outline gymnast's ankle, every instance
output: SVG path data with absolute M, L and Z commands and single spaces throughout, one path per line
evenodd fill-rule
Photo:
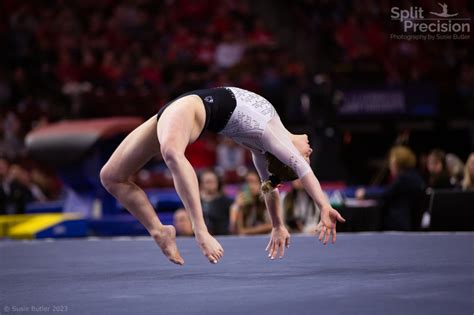
M 164 237 L 169 237 L 170 235 L 170 228 L 172 228 L 174 227 L 170 225 L 170 226 L 161 225 L 161 226 L 149 231 L 150 236 L 151 236 L 155 239 L 160 239 Z

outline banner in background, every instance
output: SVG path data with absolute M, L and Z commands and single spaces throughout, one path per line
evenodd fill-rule
M 344 100 L 342 104 L 339 108 L 339 115 L 344 116 L 369 116 L 392 115 L 425 116 L 431 116 L 437 114 L 437 104 L 436 89 L 430 85 L 412 85 L 402 88 L 363 89 L 351 90 L 344 91 Z

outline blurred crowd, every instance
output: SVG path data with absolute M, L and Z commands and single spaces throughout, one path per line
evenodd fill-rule
M 41 168 L 36 167 L 32 165 L 26 166 L 15 163 L 11 163 L 9 159 L 0 156 L 0 214 L 20 214 L 24 213 L 29 203 L 40 202 L 57 199 L 61 191 L 61 184 L 53 173 Z
M 33 129 L 58 120 L 123 115 L 135 115 L 146 117 L 154 114 L 167 102 L 185 91 L 213 86 L 234 85 L 263 94 L 279 108 L 285 103 L 282 93 L 286 93 L 301 74 L 303 66 L 301 62 L 279 47 L 274 35 L 251 9 L 251 1 L 219 0 L 188 1 L 182 0 L 154 1 L 150 0 L 124 1 L 109 0 L 103 1 L 35 1 L 23 2 L 8 0 L 0 2 L 0 59 L 4 61 L 0 66 L 0 155 L 28 170 L 31 162 L 24 144 L 25 135 Z M 249 159 L 237 151 L 237 161 L 229 160 L 229 153 L 237 149 L 223 140 L 207 137 L 188 150 L 195 166 L 209 166 L 216 162 L 225 170 L 231 169 L 235 163 L 246 164 Z M 209 151 L 218 150 L 216 157 Z M 242 170 L 233 169 L 241 174 Z M 218 141 L 224 144 L 217 146 Z
M 132 1 L 92 1 L 88 0 L 70 1 L 45 1 L 23 2 L 6 0 L 0 3 L 0 59 L 5 61 L 0 67 L 0 120 L 5 126 L 11 120 L 19 121 L 19 126 L 6 127 L 20 141 L 27 132 L 43 122 L 62 119 L 120 115 L 135 115 L 146 117 L 157 112 L 161 106 L 178 95 L 193 89 L 217 86 L 234 85 L 263 94 L 277 106 L 283 105 L 282 88 L 296 79 L 304 65 L 286 51 L 279 48 L 273 34 L 250 8 L 250 1 L 218 0 L 188 1 L 181 0 L 157 1 L 146 0 Z M 9 141 L 10 135 L 1 134 L 2 142 Z M 8 152 L 11 156 L 22 152 Z
M 14 159 L 25 154 L 23 139 L 27 132 L 44 124 L 66 118 L 106 117 L 116 115 L 136 115 L 147 117 L 157 112 L 160 107 L 178 95 L 193 89 L 229 85 L 238 86 L 263 95 L 275 106 L 283 121 L 306 128 L 334 123 L 337 108 L 343 97 L 336 89 L 362 84 L 372 87 L 430 82 L 438 94 L 437 101 L 442 108 L 462 116 L 474 111 L 473 96 L 474 74 L 472 46 L 469 40 L 447 41 L 413 41 L 391 40 L 389 34 L 400 32 L 400 25 L 389 18 L 391 2 L 386 0 L 321 1 L 307 0 L 284 3 L 282 9 L 289 18 L 276 24 L 265 23 L 264 15 L 249 0 L 168 0 L 164 1 L 138 0 L 19 1 L 5 0 L 0 3 L 0 59 L 4 61 L 0 66 L 0 135 L 0 153 Z M 296 53 L 298 47 L 278 39 L 287 28 L 294 28 L 296 36 L 303 37 L 304 59 Z M 463 0 L 448 1 L 450 9 L 467 18 L 471 15 L 469 3 Z M 425 10 L 437 10 L 435 2 L 421 1 Z M 404 8 L 412 5 L 412 1 L 404 1 Z
M 30 130 L 64 118 L 84 118 L 126 115 L 151 116 L 167 102 L 182 93 L 194 89 L 217 86 L 233 85 L 259 93 L 271 101 L 284 120 L 304 128 L 322 128 L 336 123 L 336 108 L 343 99 L 337 88 L 360 85 L 385 86 L 425 83 L 434 84 L 442 114 L 460 116 L 474 113 L 473 95 L 474 73 L 472 45 L 467 41 L 414 41 L 390 40 L 388 34 L 400 32 L 400 25 L 389 19 L 391 0 L 322 1 L 305 0 L 282 3 L 297 35 L 307 39 L 303 44 L 307 57 L 300 58 L 291 43 L 281 43 L 280 32 L 291 25 L 269 26 L 250 0 L 134 0 L 21 1 L 3 0 L 0 4 L 0 96 L 0 210 L 9 213 L 23 213 L 28 202 L 53 200 L 61 194 L 61 183 L 45 166 L 32 163 L 25 148 L 24 137 Z M 250 171 L 251 159 L 243 149 L 226 139 L 206 134 L 185 152 L 193 166 L 200 171 L 201 199 L 206 220 L 213 234 L 246 234 L 267 233 L 271 228 L 261 195 L 256 173 Z M 357 194 L 358 198 L 378 198 L 387 210 L 387 218 L 399 207 L 411 208 L 415 202 L 411 198 L 398 200 L 400 186 L 412 189 L 408 194 L 414 196 L 428 188 L 473 189 L 474 159 L 472 153 L 465 163 L 453 153 L 447 154 L 438 149 L 417 158 L 411 150 L 397 148 L 390 151 L 388 189 L 383 196 L 371 196 L 361 189 Z M 306 232 L 314 229 L 319 217 L 319 211 L 296 180 L 282 199 L 282 209 L 286 223 L 293 231 Z M 171 184 L 171 178 L 160 171 L 147 169 L 137 174 L 139 183 L 146 187 Z M 450 10 L 464 17 L 471 17 L 472 4 L 464 0 L 448 1 Z M 186 213 L 181 209 L 175 212 L 176 225 L 182 235 L 193 234 Z M 383 228 L 389 229 L 413 229 L 412 220 L 391 217 Z M 223 184 L 245 182 L 235 199 L 224 194 Z M 436 2 L 422 1 L 417 4 L 437 12 Z M 413 6 L 414 1 L 404 1 L 403 7 Z
M 304 0 L 294 2 L 289 6 L 295 22 L 299 25 L 298 31 L 311 40 L 320 58 L 315 61 L 317 67 L 323 71 L 330 72 L 337 85 L 342 86 L 361 85 L 367 87 L 382 86 L 402 86 L 407 84 L 419 86 L 426 84 L 436 89 L 441 113 L 445 116 L 461 116 L 468 113 L 474 115 L 474 101 L 472 85 L 474 87 L 474 57 L 472 39 L 458 40 L 395 40 L 390 38 L 390 34 L 411 34 L 410 32 L 404 33 L 401 22 L 391 19 L 391 8 L 396 7 L 407 10 L 411 7 L 423 8 L 425 18 L 430 18 L 429 12 L 438 12 L 440 7 L 438 2 L 425 0 L 396 2 L 387 0 L 365 0 L 337 1 Z M 472 18 L 474 11 L 473 1 L 464 0 L 442 1 L 448 5 L 450 12 L 458 13 L 457 17 Z

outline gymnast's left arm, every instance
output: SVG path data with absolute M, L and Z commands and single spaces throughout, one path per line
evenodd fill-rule
M 273 259 L 278 256 L 283 259 L 285 248 L 289 248 L 290 235 L 283 221 L 281 208 L 280 197 L 278 187 L 269 192 L 264 194 L 265 203 L 272 222 L 272 228 L 271 237 L 265 251 L 269 252 L 268 256 Z M 254 164 L 261 179 L 263 182 L 269 178 L 269 174 L 267 168 L 267 163 L 263 154 L 252 152 L 252 156 Z
M 276 157 L 295 171 L 302 183 L 306 191 L 312 199 L 321 209 L 321 219 L 318 225 L 319 239 L 326 245 L 332 233 L 332 242 L 335 243 L 336 239 L 336 225 L 337 221 L 342 222 L 346 221 L 336 210 L 332 208 L 318 181 L 309 164 L 294 145 L 286 134 L 286 130 L 282 125 L 276 124 L 266 129 L 262 139 L 267 151 L 271 153 Z
M 321 187 L 319 182 L 314 173 L 311 171 L 308 172 L 302 177 L 300 179 L 306 191 L 312 199 L 316 201 L 321 210 L 321 217 L 319 225 L 318 223 L 317 231 L 319 231 L 319 240 L 322 241 L 323 240 L 324 245 L 326 245 L 332 233 L 332 242 L 335 243 L 336 241 L 336 225 L 337 221 L 341 222 L 345 222 L 345 219 L 341 216 L 337 210 L 333 209 L 328 200 Z

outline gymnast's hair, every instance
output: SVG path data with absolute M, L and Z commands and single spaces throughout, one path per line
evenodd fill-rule
M 273 155 L 269 153 L 265 154 L 268 165 L 268 170 L 271 175 L 268 180 L 264 181 L 261 186 L 261 191 L 265 194 L 272 192 L 276 188 L 277 188 L 280 183 L 284 181 L 290 181 L 294 180 L 298 178 L 297 174 L 288 166 L 280 161 Z

